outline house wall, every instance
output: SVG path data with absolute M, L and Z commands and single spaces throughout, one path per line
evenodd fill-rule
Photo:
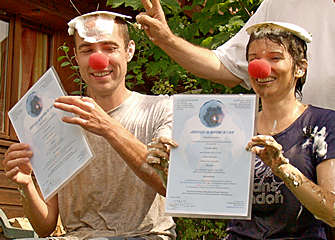
M 50 36 L 49 66 L 54 66 L 59 75 L 65 90 L 69 93 L 79 88 L 72 80 L 67 77 L 72 74 L 72 70 L 65 68 L 61 68 L 60 64 L 57 60 L 61 53 L 57 50 L 65 41 L 72 50 L 72 39 L 67 34 L 67 29 L 66 25 L 67 19 L 73 18 L 69 14 L 69 10 L 63 12 L 64 14 L 58 12 L 52 15 L 48 14 L 55 9 L 48 4 L 56 1 L 21 1 L 23 2 L 12 0 L 0 0 L 0 18 L 5 17 L 12 27 L 9 39 L 9 56 L 8 60 L 9 64 L 7 70 L 7 86 L 4 92 L 6 93 L 7 107 L 5 115 L 6 117 L 5 121 L 6 123 L 5 131 L 0 133 L 0 207 L 6 214 L 8 218 L 20 217 L 24 217 L 23 206 L 22 208 L 21 197 L 17 189 L 17 185 L 9 180 L 5 175 L 4 169 L 2 163 L 5 152 L 12 143 L 18 142 L 17 138 L 14 131 L 9 122 L 7 115 L 8 110 L 16 103 L 17 96 L 15 96 L 18 86 L 18 59 L 20 43 L 14 36 L 19 35 L 23 25 L 28 25 L 36 29 L 46 33 Z M 35 9 L 40 6 L 39 17 L 32 11 L 28 9 Z M 11 9 L 11 3 L 15 5 L 16 9 Z M 50 24 L 50 19 L 53 19 L 54 25 Z M 43 16 L 48 15 L 47 21 Z M 29 11 L 32 15 L 29 17 Z M 42 26 L 41 23 L 47 23 Z M 41 2 L 41 6 L 37 5 Z M 47 9 L 48 5 L 51 9 Z M 0 99 L 4 99 L 1 95 Z

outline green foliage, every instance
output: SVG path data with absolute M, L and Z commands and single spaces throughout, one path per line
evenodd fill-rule
M 252 12 L 256 10 L 262 0 L 200 0 L 188 1 L 189 5 L 181 7 L 176 0 L 161 0 L 162 5 L 169 25 L 172 31 L 177 35 L 193 43 L 209 49 L 215 49 L 232 37 L 235 33 L 239 31 L 244 24 L 249 18 Z M 170 94 L 193 91 L 198 88 L 198 93 L 230 93 L 251 92 L 239 87 L 231 89 L 225 87 L 197 77 L 191 74 L 177 64 L 172 60 L 158 47 L 153 44 L 147 37 L 144 32 L 136 27 L 136 24 L 130 24 L 130 33 L 131 37 L 136 43 L 136 47 L 137 51 L 131 63 L 128 67 L 129 73 L 127 77 L 127 84 L 128 88 L 145 93 L 162 94 Z M 137 13 L 143 10 L 139 0 L 107 0 L 107 5 L 113 7 L 131 7 Z M 192 11 L 192 9 L 199 9 L 199 11 Z
M 65 42 L 62 46 L 58 47 L 58 51 L 60 52 L 60 56 L 57 59 L 58 62 L 61 62 L 61 65 L 59 65 L 63 68 L 69 68 L 74 72 L 67 78 L 72 80 L 79 85 L 79 91 L 75 91 L 71 92 L 71 94 L 76 95 L 80 95 L 82 94 L 84 89 L 87 86 L 82 82 L 81 77 L 79 71 L 79 66 L 77 66 L 75 60 L 75 56 L 73 55 L 70 56 L 69 53 L 69 48 Z
M 184 240 L 213 240 L 222 239 L 226 235 L 225 231 L 226 225 L 226 221 L 224 220 L 202 219 L 190 218 L 174 218 L 177 226 L 177 239 Z

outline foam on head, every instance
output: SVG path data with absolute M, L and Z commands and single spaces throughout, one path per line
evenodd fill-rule
M 289 23 L 283 22 L 279 22 L 269 21 L 267 22 L 263 22 L 252 25 L 246 29 L 246 30 L 249 35 L 253 34 L 257 35 L 258 34 L 278 34 L 281 32 L 289 32 L 299 38 L 308 43 L 312 41 L 312 35 L 303 28 L 297 25 Z
M 69 35 L 74 35 L 76 30 L 80 37 L 84 39 L 84 41 L 91 43 L 99 42 L 100 41 L 104 41 L 107 37 L 112 35 L 114 27 L 115 19 L 117 17 L 123 18 L 123 19 L 132 17 L 112 12 L 106 11 L 96 11 L 90 13 L 79 16 L 71 20 L 68 24 L 69 27 L 68 30 Z

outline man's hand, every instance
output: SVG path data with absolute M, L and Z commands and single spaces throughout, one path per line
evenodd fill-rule
M 32 182 L 32 176 L 31 178 L 32 170 L 30 159 L 33 155 L 32 151 L 30 150 L 29 145 L 21 143 L 15 143 L 10 146 L 5 154 L 4 159 L 2 163 L 4 167 L 5 175 L 14 182 L 20 185 L 27 185 Z
M 63 96 L 65 97 L 60 97 L 55 100 L 54 106 L 59 109 L 68 112 L 75 114 L 75 116 L 65 116 L 62 120 L 67 123 L 79 125 L 85 129 L 93 133 L 101 136 L 105 136 L 113 124 L 120 124 L 109 116 L 93 99 L 88 97 L 72 96 Z
M 163 42 L 169 39 L 169 36 L 173 35 L 173 34 L 170 29 L 165 18 L 165 16 L 159 0 L 141 0 L 142 3 L 146 11 L 139 14 L 136 18 L 137 22 L 143 26 L 144 30 L 151 41 L 152 41 L 156 44 L 159 45 L 159 43 Z

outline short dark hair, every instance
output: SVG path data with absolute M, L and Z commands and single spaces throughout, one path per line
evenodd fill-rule
M 255 34 L 253 32 L 250 36 L 249 41 L 246 48 L 246 58 L 248 62 L 248 55 L 250 44 L 254 41 L 258 39 L 268 39 L 273 42 L 281 45 L 286 48 L 293 59 L 293 70 L 302 63 L 302 60 L 307 60 L 307 45 L 305 41 L 297 37 L 289 32 L 282 31 L 278 33 L 271 33 L 267 32 Z M 302 88 L 306 80 L 307 70 L 306 68 L 305 74 L 302 77 L 297 79 L 297 82 L 295 88 L 295 92 L 301 99 L 302 95 Z
M 123 36 L 124 40 L 125 47 L 126 49 L 129 43 L 130 39 L 128 28 L 128 24 L 125 21 L 125 20 L 119 17 L 116 17 L 115 19 L 115 23 L 119 24 L 120 26 L 119 30 Z

